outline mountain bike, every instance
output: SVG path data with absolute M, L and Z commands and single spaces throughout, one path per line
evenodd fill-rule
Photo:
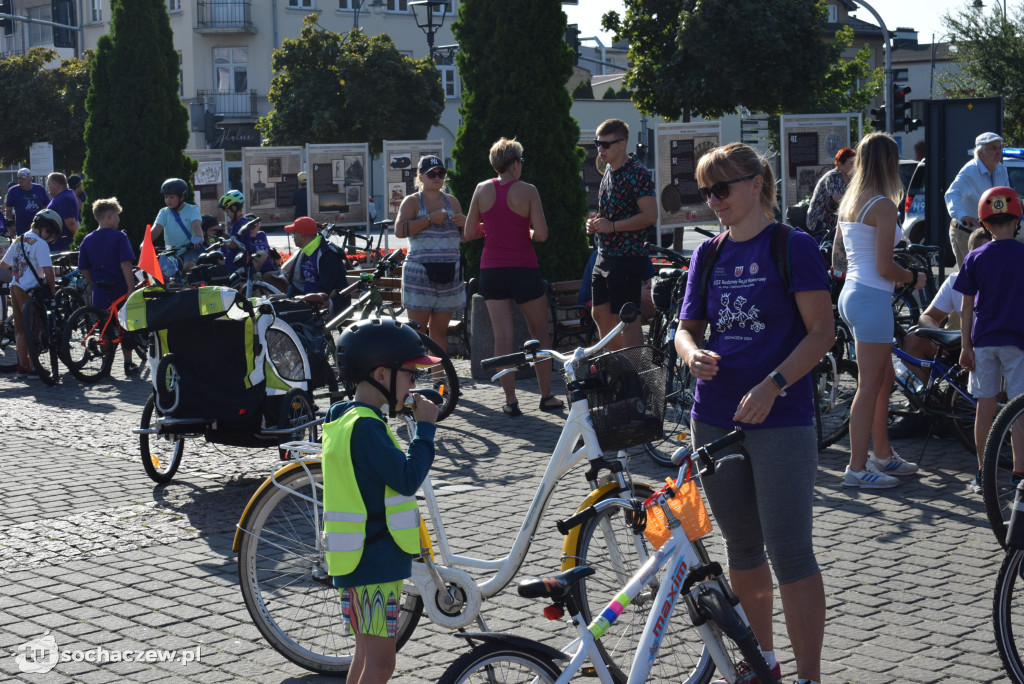
M 437 544 L 421 524 L 422 553 L 401 598 L 397 645 L 405 644 L 424 610 L 431 621 L 448 629 L 462 629 L 475 621 L 486 629 L 480 614 L 482 601 L 500 592 L 519 570 L 558 482 L 584 459 L 590 464 L 585 476 L 592 491 L 576 510 L 583 510 L 603 499 L 624 496 L 646 497 L 654 492 L 649 486 L 632 483 L 626 466 L 625 443 L 613 441 L 617 425 L 629 431 L 633 421 L 658 430 L 641 416 L 629 418 L 618 411 L 636 405 L 634 400 L 611 401 L 623 385 L 659 386 L 662 369 L 651 364 L 652 348 L 638 347 L 611 353 L 599 353 L 626 325 L 622 322 L 592 347 L 566 354 L 540 349 L 538 341 L 527 342 L 528 350 L 485 361 L 485 367 L 513 366 L 502 373 L 550 359 L 562 362 L 572 406 L 542 479 L 507 555 L 501 558 L 476 558 L 455 554 L 449 546 L 447 529 L 428 476 L 422 489 Z M 279 653 L 298 665 L 316 672 L 338 675 L 348 672 L 354 640 L 342 634 L 339 597 L 328 573 L 322 541 L 322 476 L 318 444 L 285 445 L 304 457 L 282 468 L 264 482 L 245 508 L 237 527 L 233 548 L 237 551 L 243 600 L 258 630 Z M 625 567 L 639 567 L 648 553 L 643 537 L 626 526 L 622 517 L 609 514 L 591 522 L 583 532 L 577 530 L 562 543 L 566 568 L 583 562 L 597 571 L 588 587 L 602 592 L 602 582 L 614 583 Z M 581 602 L 589 608 L 592 594 L 582 589 Z M 489 575 L 479 581 L 460 567 Z M 638 432 L 632 432 L 638 444 L 650 440 Z M 623 319 L 638 315 L 634 306 Z M 664 402 L 650 402 L 655 411 Z
M 77 293 L 66 287 L 59 288 L 52 297 L 47 285 L 32 288 L 22 310 L 22 317 L 27 346 L 32 365 L 41 380 L 48 385 L 55 385 L 59 379 L 59 360 L 67 363 L 60 351 L 61 336 L 63 328 L 70 314 L 82 305 L 81 299 Z
M 1024 684 L 1024 663 L 1021 658 L 1018 641 L 1024 634 L 1024 567 L 1024 538 L 1022 534 L 1024 523 L 1020 509 L 1024 507 L 1021 497 L 1024 493 L 1015 492 L 1016 505 L 1008 507 L 1013 509 L 1011 521 L 1000 542 L 1006 546 L 1006 553 L 997 576 L 993 599 L 993 627 L 996 644 L 1009 679 L 1019 684 Z M 1024 406 L 1015 400 L 1009 403 Z M 1012 415 L 1018 415 L 1019 408 Z
M 560 533 L 597 518 L 610 509 L 625 511 L 635 529 L 642 530 L 648 538 L 664 540 L 637 572 L 622 579 L 623 584 L 600 613 L 590 613 L 581 598 L 581 587 L 594 572 L 584 564 L 550 577 L 520 581 L 517 593 L 526 598 L 550 598 L 554 604 L 545 608 L 545 616 L 560 616 L 566 610 L 578 636 L 560 650 L 539 642 L 506 634 L 490 633 L 460 634 L 472 644 L 479 643 L 469 652 L 459 657 L 441 676 L 441 684 L 526 681 L 560 684 L 568 682 L 590 661 L 593 675 L 604 684 L 622 681 L 621 675 L 628 674 L 627 683 L 647 682 L 660 654 L 676 655 L 664 648 L 665 636 L 685 630 L 690 644 L 703 643 L 702 657 L 692 670 L 680 673 L 674 680 L 689 683 L 708 682 L 716 667 L 727 682 L 775 682 L 743 610 L 728 583 L 721 566 L 696 549 L 693 541 L 711 530 L 707 515 L 692 476 L 696 460 L 701 463 L 700 476 L 710 476 L 724 462 L 745 457 L 738 453 L 715 459 L 712 454 L 742 440 L 742 430 L 737 430 L 691 454 L 683 448 L 675 456 L 682 465 L 677 478 L 641 504 L 623 499 L 606 499 L 557 524 Z M 626 672 L 618 671 L 599 647 L 601 638 L 615 634 L 610 629 L 632 604 L 636 613 L 646 612 L 642 636 L 634 651 L 632 663 Z M 673 629 L 672 616 L 680 598 L 691 624 L 684 630 Z M 657 589 L 656 597 L 638 603 L 653 582 Z
M 1014 466 L 1014 446 L 1019 454 L 1018 459 L 1024 467 L 1024 394 L 1008 402 L 997 414 L 987 437 L 982 462 L 982 491 L 988 520 L 1000 545 L 1006 547 L 1007 525 L 1013 512 L 1017 485 L 1021 479 L 1013 475 Z

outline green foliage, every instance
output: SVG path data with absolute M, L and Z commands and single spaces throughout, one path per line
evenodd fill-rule
M 608 100 L 618 99 L 618 97 L 615 88 L 610 85 L 603 95 L 601 99 Z
M 632 95 L 630 90 L 626 86 L 622 86 L 616 95 L 618 99 L 623 99 L 630 100 Z
M 85 165 L 85 191 L 89 200 L 117 196 L 124 209 L 121 215 L 121 226 L 136 249 L 141 242 L 147 225 L 152 222 L 163 203 L 159 188 L 165 178 L 174 177 L 190 180 L 198 164 L 183 153 L 189 141 L 188 113 L 179 96 L 178 63 L 165 3 L 161 0 L 111 0 L 110 32 L 99 38 L 86 105 L 88 119 L 85 129 L 86 156 Z M 89 231 L 97 226 L 90 210 L 83 207 L 83 219 Z
M 571 96 L 573 100 L 590 100 L 595 99 L 591 81 L 592 80 L 588 79 L 579 83 L 578 83 L 572 92 Z
M 300 145 L 308 143 L 369 143 L 371 154 L 381 153 L 383 140 L 422 140 L 440 120 L 445 100 L 438 72 L 430 58 L 414 59 L 401 55 L 388 34 L 368 37 L 359 29 L 353 29 L 347 36 L 327 31 L 317 25 L 318 14 L 305 17 L 300 39 L 285 39 L 281 48 L 273 52 L 272 67 L 275 74 L 268 94 L 273 110 L 256 124 L 271 145 Z
M 632 98 L 640 111 L 672 120 L 697 114 L 714 119 L 733 112 L 742 105 L 754 111 L 773 113 L 796 111 L 805 106 L 824 85 L 824 77 L 830 65 L 829 47 L 824 40 L 828 14 L 824 0 L 625 0 L 625 18 L 612 11 L 603 16 L 603 26 L 629 42 L 631 66 L 625 77 L 625 85 L 634 91 Z
M 980 9 L 962 9 L 957 14 L 948 13 L 942 18 L 950 39 L 951 51 L 962 69 L 959 73 L 947 72 L 937 79 L 951 97 L 984 97 L 997 96 L 1003 98 L 1004 127 L 1002 133 L 1007 145 L 1024 145 L 1024 16 L 1018 6 L 1017 16 L 1003 16 L 1001 4 L 994 2 L 992 12 L 987 15 Z
M 549 228 L 549 239 L 544 243 L 535 243 L 542 274 L 548 281 L 579 279 L 588 255 L 584 226 L 586 203 L 580 175 L 584 152 L 578 145 L 579 125 L 570 115 L 571 99 L 564 85 L 572 74 L 573 52 L 563 38 L 568 24 L 559 4 L 546 0 L 463 0 L 452 29 L 461 49 L 456 58 L 463 82 L 462 121 L 452 153 L 458 173 L 453 177 L 452 190 L 466 208 L 477 183 L 495 175 L 487 157 L 491 145 L 501 137 L 516 138 L 524 147 L 525 162 L 522 179 L 538 187 Z M 477 272 L 483 240 L 467 243 L 465 251 L 473 272 Z
M 85 122 L 85 96 L 89 81 L 89 61 L 92 53 L 87 52 L 84 59 L 64 59 L 56 70 L 46 67 L 57 58 L 57 53 L 52 49 L 34 48 L 25 55 L 14 55 L 0 60 L 0 91 L 6 94 L 0 101 L 0 121 L 5 122 L 0 128 L 0 163 L 10 166 L 28 162 L 30 145 L 35 142 L 49 142 L 53 145 L 55 168 L 71 173 L 81 169 L 85 158 L 85 145 L 83 137 Z

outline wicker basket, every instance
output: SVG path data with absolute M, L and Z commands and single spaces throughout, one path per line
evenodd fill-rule
M 583 360 L 577 368 L 577 378 L 595 377 L 600 379 L 599 387 L 587 392 L 592 420 L 602 451 L 615 451 L 632 446 L 662 439 L 665 407 L 664 387 L 665 383 L 664 358 L 660 351 L 650 346 L 636 346 Z

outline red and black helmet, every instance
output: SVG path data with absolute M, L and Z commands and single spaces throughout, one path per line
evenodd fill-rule
M 978 218 L 982 221 L 986 221 L 995 217 L 1010 216 L 1020 219 L 1024 216 L 1024 210 L 1022 210 L 1021 200 L 1017 192 L 1012 188 L 1004 186 L 997 186 L 986 191 L 980 198 L 978 208 Z

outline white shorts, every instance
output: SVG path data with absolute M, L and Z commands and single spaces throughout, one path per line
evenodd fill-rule
M 970 373 L 968 390 L 976 398 L 995 398 L 1001 390 L 1004 378 L 1005 380 L 1007 397 L 1012 398 L 1024 393 L 1024 351 L 1016 346 L 1005 346 L 985 347 L 975 348 L 975 370 Z

